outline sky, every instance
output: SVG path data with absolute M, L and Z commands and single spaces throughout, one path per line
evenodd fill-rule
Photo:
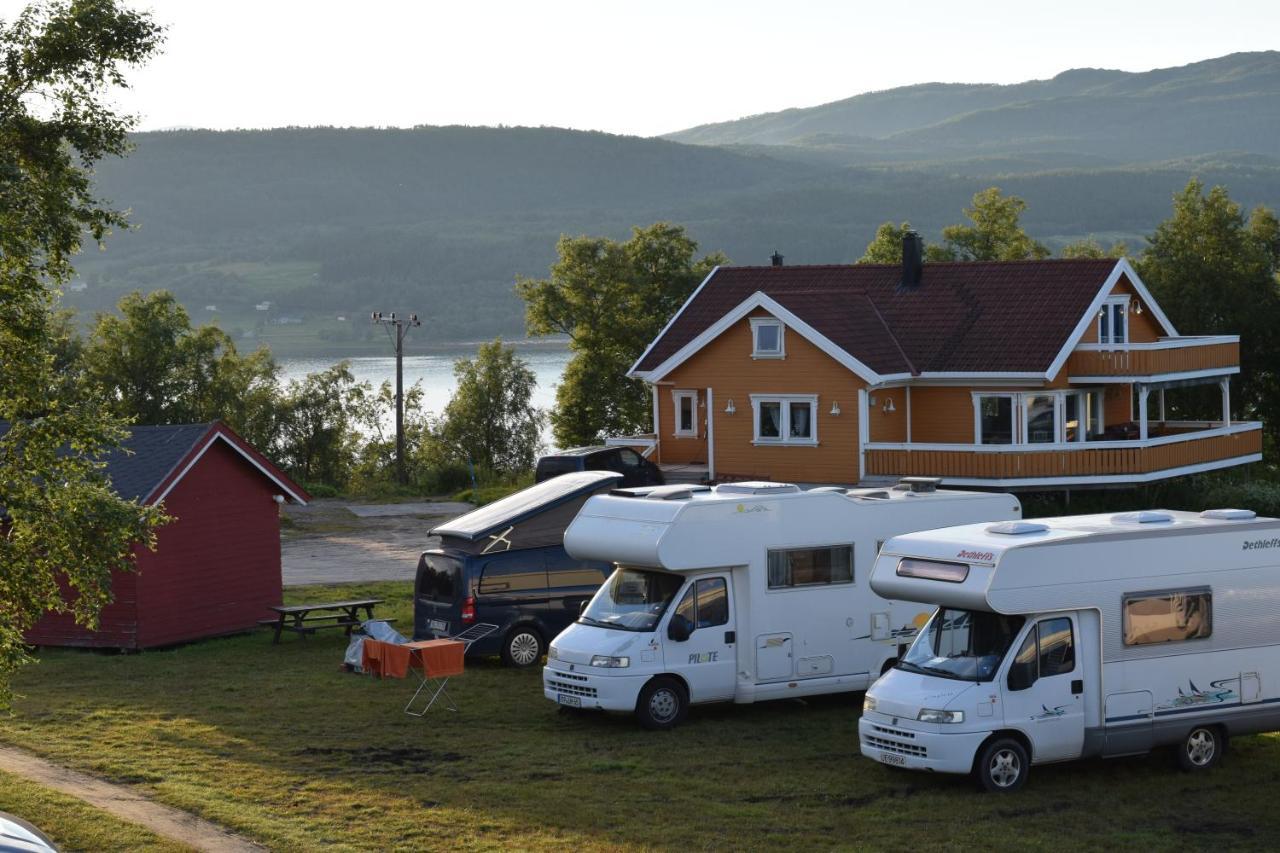
M 148 9 L 169 28 L 164 54 L 130 75 L 134 87 L 119 98 L 122 107 L 140 116 L 143 130 L 178 127 L 257 128 L 292 125 L 409 126 L 424 124 L 547 125 L 647 136 L 789 107 L 815 105 L 870 91 L 932 81 L 1006 83 L 1050 77 L 1067 68 L 1098 67 L 1137 71 L 1180 65 L 1233 52 L 1280 48 L 1280 3 L 1275 0 L 1052 2 L 1017 0 L 881 2 L 670 0 L 527 0 L 523 2 L 394 0 L 128 0 L 133 8 Z M 11 19 L 25 2 L 0 0 L 0 19 Z

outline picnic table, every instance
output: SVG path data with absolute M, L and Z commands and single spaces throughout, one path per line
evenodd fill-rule
M 366 619 L 373 619 L 373 608 L 385 600 L 378 598 L 365 599 L 283 606 L 273 606 L 269 608 L 277 613 L 276 617 L 259 620 L 259 624 L 274 627 L 273 644 L 279 644 L 282 631 L 292 631 L 304 637 L 322 628 L 343 627 L 349 637 L 352 628 L 359 627 L 363 621 L 359 615 L 359 610 L 364 609 Z

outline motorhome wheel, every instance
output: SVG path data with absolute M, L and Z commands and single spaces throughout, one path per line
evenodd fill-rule
M 1216 765 L 1220 759 L 1225 747 L 1225 742 L 1220 730 L 1214 727 L 1196 727 L 1190 731 L 1178 750 L 1179 765 L 1186 771 L 1201 771 L 1209 769 Z
M 683 720 L 687 709 L 688 697 L 684 687 L 674 679 L 661 677 L 654 679 L 647 683 L 640 693 L 635 711 L 637 718 L 644 728 L 657 730 L 670 729 Z
M 1030 761 L 1026 749 L 1017 741 L 1011 738 L 999 738 L 988 743 L 980 753 L 974 771 L 978 782 L 984 790 L 994 792 L 1011 792 L 1020 789 L 1025 783 L 1029 770 Z
M 526 668 L 536 665 L 541 659 L 544 653 L 543 642 L 540 634 L 534 629 L 524 626 L 519 626 L 511 631 L 507 636 L 502 648 L 502 658 L 506 665 L 521 668 Z

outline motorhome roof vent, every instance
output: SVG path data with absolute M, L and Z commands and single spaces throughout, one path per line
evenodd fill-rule
M 1169 523 L 1174 520 L 1170 513 L 1162 511 L 1148 511 L 1133 512 L 1117 514 L 1111 518 L 1112 523 L 1127 524 Z
M 691 498 L 694 493 L 710 492 L 710 487 L 705 485 L 689 484 L 673 484 L 671 485 L 624 488 L 612 490 L 608 493 L 612 496 L 638 498 L 646 498 L 658 500 L 686 500 Z
M 761 495 L 795 493 L 802 491 L 794 484 L 763 481 L 744 481 L 740 482 L 723 484 L 716 487 L 717 492 L 722 494 Z
M 808 490 L 810 494 L 817 493 L 830 493 L 849 494 L 851 492 L 843 487 L 837 486 L 823 486 Z
M 1021 535 L 1047 532 L 1049 529 L 1047 525 L 1040 523 L 1024 521 L 1006 521 L 986 526 L 986 532 L 994 534 L 1009 535 Z
M 891 499 L 890 491 L 881 489 L 882 490 L 851 491 L 847 493 L 852 496 L 869 499 L 884 500 Z
M 1221 508 L 1216 508 L 1203 511 L 1199 514 L 1202 518 L 1219 520 L 1251 520 L 1256 518 L 1256 513 L 1251 510 L 1243 509 Z
M 943 479 L 939 477 L 902 477 L 894 490 L 909 491 L 913 493 L 928 493 L 935 492 Z

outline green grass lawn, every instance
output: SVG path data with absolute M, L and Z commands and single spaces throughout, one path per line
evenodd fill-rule
M 326 844 L 345 849 L 649 848 L 819 848 L 932 849 L 962 846 L 1057 850 L 1070 847 L 1152 849 L 1271 846 L 1280 835 L 1280 812 L 1273 805 L 1280 778 L 1280 739 L 1269 736 L 1238 739 L 1221 767 L 1204 777 L 1179 773 L 1168 755 L 1035 768 L 1025 790 L 1013 796 L 980 795 L 966 779 L 895 771 L 859 757 L 855 738 L 860 694 L 747 706 L 694 708 L 685 725 L 670 733 L 643 732 L 627 717 L 560 713 L 542 697 L 539 671 L 507 671 L 493 662 L 476 663 L 450 686 L 461 712 L 432 711 L 425 719 L 407 717 L 401 710 L 413 687 L 409 681 L 375 681 L 338 671 L 346 639 L 334 631 L 302 641 L 291 636 L 274 648 L 265 632 L 129 656 L 48 650 L 18 678 L 16 715 L 0 721 L 0 738 L 76 768 L 140 786 L 159 800 L 204 816 L 278 849 L 303 850 Z M 386 597 L 401 629 L 412 624 L 409 584 L 290 589 L 286 597 L 295 602 L 370 594 Z
M 142 853 L 181 853 L 194 849 L 180 843 L 164 839 L 139 826 L 119 820 L 109 814 L 78 799 L 52 790 L 7 773 L 0 772 L 0 811 L 18 816 L 39 828 L 65 853 L 72 851 L 127 850 Z

